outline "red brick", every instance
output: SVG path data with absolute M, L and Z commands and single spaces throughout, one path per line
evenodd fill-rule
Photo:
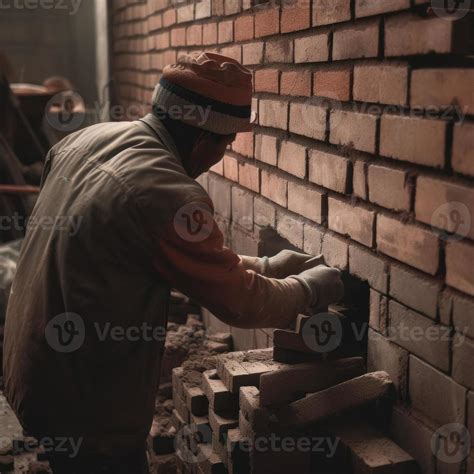
M 375 217 L 375 213 L 359 207 L 351 205 L 337 199 L 329 198 L 328 203 L 328 224 L 329 228 L 341 234 L 346 235 L 368 247 L 372 247 L 373 243 L 373 234 Z
M 176 10 L 172 8 L 163 13 L 163 27 L 168 27 L 176 23 Z
M 440 107 L 445 108 L 451 105 L 459 106 L 463 112 L 470 115 L 474 114 L 474 70 L 470 69 L 459 69 L 452 68 L 448 69 L 421 69 L 412 71 L 411 88 L 411 106 L 436 107 Z
M 346 67 L 332 70 L 322 70 L 314 72 L 313 87 L 313 94 L 317 96 L 326 97 L 342 101 L 348 101 L 350 97 L 351 69 Z
M 300 178 L 304 178 L 306 173 L 306 149 L 305 147 L 295 143 L 287 141 L 283 141 L 281 144 L 278 159 L 278 167 L 283 170 Z
M 231 21 L 226 21 L 224 22 L 220 22 L 218 25 L 218 42 L 222 44 L 222 43 L 226 43 L 234 41 L 233 40 L 233 22 Z
M 220 175 L 223 176 L 224 172 L 223 164 L 223 160 L 221 160 L 221 161 L 217 163 L 210 168 L 210 171 Z
M 367 171 L 366 173 L 367 164 L 361 160 L 357 160 L 353 165 L 353 191 L 354 195 L 362 199 L 367 200 Z
M 253 191 L 258 193 L 260 190 L 260 170 L 255 166 L 251 164 L 247 163 L 239 163 L 239 183 L 243 186 Z
M 283 129 L 286 130 L 288 126 L 288 103 L 285 101 L 263 99 L 259 101 L 259 121 L 260 125 L 265 126 Z
M 454 170 L 463 174 L 474 176 L 474 123 L 471 122 L 457 123 L 454 128 L 453 148 L 452 155 L 452 165 Z
M 311 76 L 309 71 L 283 71 L 281 75 L 280 84 L 280 92 L 282 95 L 305 96 L 311 96 Z
M 377 218 L 377 247 L 379 251 L 411 266 L 432 275 L 436 274 L 439 267 L 439 243 L 438 239 L 434 234 L 414 225 L 404 223 L 395 219 L 379 214 Z
M 239 62 L 242 62 L 242 47 L 239 45 L 236 45 L 232 46 L 228 46 L 220 49 L 220 54 L 230 57 L 234 59 Z
M 161 33 L 156 36 L 156 48 L 159 50 L 165 49 L 169 48 L 170 44 L 170 36 L 168 32 L 163 32 L 165 33 Z
M 403 64 L 389 64 L 385 65 L 375 64 L 369 64 L 365 65 L 356 65 L 354 69 L 354 77 L 353 96 L 354 100 L 369 102 L 400 105 L 405 105 L 407 102 L 408 80 L 408 67 Z
M 187 45 L 193 46 L 194 45 L 201 45 L 202 43 L 202 25 L 198 24 L 199 25 L 193 25 L 187 28 Z
M 321 224 L 323 217 L 323 204 L 324 194 L 316 190 L 311 188 L 307 185 L 294 183 L 295 182 L 288 182 L 288 209 L 313 221 Z
M 175 47 L 176 46 L 184 46 L 186 43 L 186 28 L 184 27 L 181 27 L 177 28 L 173 28 L 171 31 L 171 46 Z
M 284 179 L 276 175 L 265 170 L 262 170 L 262 187 L 261 192 L 262 196 L 266 197 L 277 204 L 283 207 L 287 207 L 287 181 Z
M 243 52 L 243 59 L 242 63 L 245 65 L 257 65 L 263 63 L 263 54 L 264 46 L 263 42 L 256 43 L 244 44 L 242 48 Z
M 346 193 L 348 182 L 349 160 L 343 157 L 318 150 L 310 150 L 309 155 L 309 180 L 324 187 L 335 191 L 339 193 Z
M 380 0 L 376 1 L 372 0 L 356 0 L 355 7 L 355 12 L 357 18 L 369 16 L 376 15 L 383 13 L 405 9 L 410 8 L 410 0 Z
M 394 56 L 402 56 L 433 53 L 449 53 L 452 49 L 452 45 L 453 25 L 457 22 L 446 21 L 446 19 L 436 18 L 423 18 L 410 14 L 404 14 L 386 18 L 385 27 L 385 54 L 387 57 Z
M 410 189 L 407 182 L 407 173 L 404 171 L 387 167 L 382 165 L 372 165 L 368 167 L 369 200 L 381 206 L 398 211 L 409 211 L 410 205 Z
M 176 10 L 177 16 L 177 22 L 179 23 L 192 21 L 194 17 L 194 4 L 189 4 L 177 8 Z
M 474 215 L 474 188 L 472 186 L 465 186 L 440 179 L 421 176 L 417 179 L 416 199 L 415 208 L 416 218 L 420 221 L 438 228 L 452 232 L 456 231 L 461 234 L 461 237 L 468 237 L 474 240 L 474 225 L 470 225 L 470 221 Z M 462 222 L 457 222 L 459 217 Z M 459 208 L 459 202 L 463 207 Z M 455 211 L 458 210 L 459 216 Z
M 241 11 L 241 7 L 242 1 L 240 0 L 224 0 L 224 12 L 226 16 L 238 13 Z
M 266 42 L 265 49 L 265 63 L 293 63 L 293 54 L 294 48 L 293 41 L 290 41 L 285 38 L 285 39 L 274 40 Z
M 352 25 L 336 30 L 333 37 L 333 60 L 339 60 L 353 58 L 368 58 L 377 56 L 379 49 L 379 24 L 378 20 L 371 20 L 368 22 L 364 22 L 360 24 Z
M 266 92 L 278 94 L 279 92 L 279 75 L 280 73 L 278 69 L 260 69 L 255 72 L 255 92 Z
M 311 5 L 308 0 L 298 0 L 293 4 L 283 7 L 281 17 L 281 32 L 286 33 L 305 29 L 310 27 L 310 11 Z
M 358 150 L 374 153 L 376 141 L 376 117 L 372 115 L 351 112 L 339 110 L 332 110 L 330 116 L 330 142 L 337 145 L 343 145 L 352 147 Z
M 223 160 L 224 164 L 224 177 L 232 181 L 237 182 L 239 181 L 238 176 L 238 162 L 235 158 L 228 155 L 225 155 Z
M 291 103 L 290 108 L 290 115 L 289 128 L 291 132 L 301 135 L 320 140 L 325 140 L 327 124 L 326 123 L 327 109 L 324 107 L 312 104 L 307 102 L 302 104 L 298 103 Z
M 203 25 L 203 44 L 205 45 L 209 45 L 217 43 L 217 23 L 207 23 Z
M 307 37 L 295 39 L 295 63 L 318 62 L 324 62 L 329 60 L 329 45 L 328 43 L 329 39 L 327 33 L 319 33 Z
M 325 260 L 329 266 L 333 266 L 343 270 L 347 269 L 348 263 L 348 252 L 349 246 L 347 240 L 340 237 L 336 235 L 332 235 L 329 232 L 324 235 L 322 247 L 322 252 L 324 256 Z
M 265 227 L 269 226 L 275 228 L 276 226 L 276 211 L 275 206 L 271 203 L 264 199 L 259 197 L 255 197 L 254 202 L 254 221 L 256 226 Z
M 305 224 L 304 229 L 304 252 L 305 252 L 311 255 L 317 255 L 321 253 L 322 247 L 323 232 L 320 229 L 313 225 Z
M 235 41 L 242 41 L 249 40 L 254 38 L 254 15 L 247 15 L 239 17 L 235 20 L 234 27 Z
M 211 0 L 198 0 L 200 1 L 196 4 L 195 13 L 195 17 L 196 19 L 200 19 L 207 18 L 211 16 Z
M 277 164 L 277 141 L 276 137 L 265 135 L 260 135 L 260 134 L 256 136 L 255 157 L 258 160 L 274 166 L 278 165 Z
M 474 297 L 474 276 L 473 271 L 474 251 L 474 245 L 465 241 L 460 241 L 456 242 L 448 242 L 446 248 L 446 283 L 450 286 L 470 295 Z
M 232 143 L 232 148 L 235 152 L 247 157 L 251 158 L 253 155 L 254 136 L 253 132 L 244 132 L 236 134 L 236 140 Z
M 279 33 L 279 17 L 280 15 L 279 8 L 264 7 L 261 11 L 257 12 L 255 16 L 255 37 L 260 37 L 267 36 Z
M 389 273 L 388 266 L 385 260 L 363 247 L 351 242 L 349 250 L 350 273 L 369 283 L 370 287 L 382 293 L 386 294 L 388 290 L 388 275 Z
M 428 120 L 416 118 L 393 115 L 383 115 L 381 123 L 380 154 L 389 157 L 428 166 L 439 167 L 443 167 L 445 158 L 446 122 L 438 120 Z
M 313 15 L 313 26 L 317 25 L 317 26 L 336 23 L 346 21 L 351 19 L 351 13 L 350 0 L 314 0 Z

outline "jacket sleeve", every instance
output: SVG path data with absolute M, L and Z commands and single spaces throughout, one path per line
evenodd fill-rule
M 207 236 L 202 239 L 188 239 L 185 232 L 175 220 L 168 225 L 159 241 L 154 260 L 154 266 L 160 276 L 171 286 L 191 297 L 207 308 L 218 318 L 230 325 L 242 328 L 261 328 L 268 327 L 285 328 L 308 306 L 310 297 L 303 285 L 291 277 L 279 280 L 265 277 L 251 269 L 252 265 L 244 264 L 241 258 L 229 249 L 223 246 L 223 235 L 212 217 L 212 223 Z

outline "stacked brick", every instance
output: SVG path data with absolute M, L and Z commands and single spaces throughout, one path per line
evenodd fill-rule
M 386 398 L 393 387 L 387 372 L 377 372 L 366 374 L 363 359 L 359 357 L 299 364 L 287 364 L 274 361 L 270 349 L 229 353 L 218 357 L 216 369 L 203 372 L 201 389 L 189 394 L 180 369 L 175 369 L 173 376 L 173 390 L 176 397 L 183 397 L 188 403 L 176 404 L 174 426 L 178 432 L 177 453 L 180 473 L 194 473 L 275 474 L 294 471 L 300 473 L 332 473 L 351 472 L 355 474 L 372 472 L 417 473 L 418 468 L 414 459 L 382 434 L 359 419 L 349 415 L 370 402 Z M 316 450 L 314 445 L 326 439 L 334 440 L 338 451 Z M 196 396 L 196 403 L 189 402 Z
M 239 252 L 256 255 L 266 251 L 265 228 L 270 227 L 295 247 L 315 255 L 322 252 L 328 262 L 368 282 L 371 288 L 368 369 L 388 371 L 398 390 L 399 406 L 394 410 L 391 429 L 396 440 L 417 459 L 425 473 L 474 471 L 474 456 L 448 465 L 430 441 L 439 428 L 454 422 L 465 426 L 474 436 L 474 377 L 469 362 L 474 354 L 474 191 L 474 121 L 473 70 L 468 57 L 472 54 L 472 12 L 455 21 L 425 0 L 304 0 L 292 2 L 258 2 L 231 0 L 206 0 L 196 3 L 161 0 L 138 1 L 116 0 L 112 2 L 113 55 L 112 62 L 118 100 L 130 112 L 121 118 L 132 119 L 137 106 L 146 107 L 163 67 L 185 52 L 205 49 L 229 55 L 243 62 L 254 74 L 254 108 L 260 118 L 253 133 L 240 134 L 222 161 L 200 180 L 215 202 L 217 219 L 229 245 Z M 232 330 L 237 349 L 271 346 L 272 331 Z M 219 330 L 229 331 L 208 314 L 207 320 Z

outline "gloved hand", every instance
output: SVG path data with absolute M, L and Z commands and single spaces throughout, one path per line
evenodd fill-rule
M 318 309 L 322 309 L 333 303 L 340 301 L 344 295 L 344 285 L 342 281 L 340 270 L 323 265 L 319 265 L 309 269 L 297 275 L 290 277 L 296 279 L 302 283 L 309 291 L 311 296 L 310 308 L 314 310 Z
M 282 279 L 288 277 L 287 276 L 299 274 L 308 268 L 325 263 L 323 256 L 313 257 L 310 255 L 289 250 L 283 250 L 273 257 L 267 258 L 264 264 L 264 275 L 271 278 Z

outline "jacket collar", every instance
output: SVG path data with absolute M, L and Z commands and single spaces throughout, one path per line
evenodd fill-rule
M 180 155 L 173 139 L 161 121 L 151 113 L 150 113 L 138 120 L 143 122 L 151 128 L 167 148 L 181 161 Z

